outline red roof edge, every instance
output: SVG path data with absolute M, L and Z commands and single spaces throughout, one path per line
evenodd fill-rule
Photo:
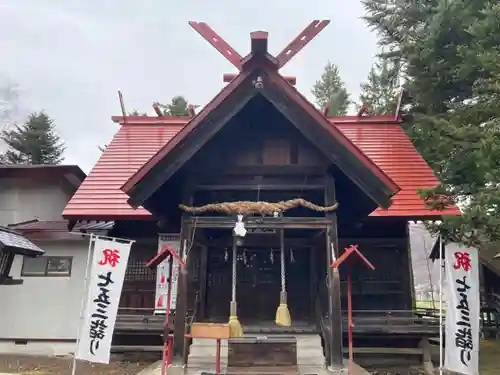
M 125 116 L 127 117 L 119 116 L 111 116 L 112 121 L 121 125 L 174 125 L 183 126 L 193 119 L 189 116 Z M 349 115 L 347 116 L 341 116 L 327 117 L 328 121 L 334 124 L 364 124 L 362 123 L 371 124 L 376 124 L 378 123 L 387 125 L 392 124 L 402 124 L 403 118 L 395 119 L 393 115 L 385 115 L 363 116 Z M 282 77 L 287 81 L 288 77 Z
M 184 125 L 190 121 L 193 118 L 189 116 L 126 116 L 112 116 L 111 118 L 114 123 L 119 123 L 120 125 L 135 124 L 133 125 L 142 124 L 148 124 L 146 125 L 155 124 L 170 124 L 174 125 L 176 124 L 180 125 Z
M 396 119 L 394 115 L 385 115 L 363 116 L 349 115 L 347 116 L 339 116 L 327 117 L 328 120 L 334 124 L 346 124 L 350 123 L 357 124 L 369 123 L 370 124 L 375 124 L 379 123 L 384 124 L 400 124 L 404 121 L 401 117 Z
M 103 213 L 102 209 L 92 212 L 88 213 L 76 214 L 72 212 L 67 213 L 62 215 L 64 219 L 70 220 L 74 220 L 101 221 L 129 220 L 132 221 L 152 221 L 156 220 L 153 215 L 148 212 L 145 214 L 137 214 L 130 206 L 131 212 L 124 214 L 119 211 L 117 212 L 107 212 Z

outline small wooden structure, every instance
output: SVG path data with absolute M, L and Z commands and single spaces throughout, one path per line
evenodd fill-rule
M 16 255 L 31 257 L 35 257 L 43 255 L 44 251 L 22 235 L 6 227 L 0 226 L 0 285 L 18 285 L 23 283 L 23 279 L 14 279 L 9 275 Z

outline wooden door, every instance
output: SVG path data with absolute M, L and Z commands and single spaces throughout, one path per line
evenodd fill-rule
M 207 268 L 208 266 L 207 275 L 206 295 L 205 304 L 205 314 L 206 320 L 213 321 L 227 321 L 229 314 L 229 305 L 231 293 L 231 264 L 229 250 L 225 250 L 216 248 L 209 248 L 208 251 Z
M 279 302 L 281 288 L 280 253 L 278 249 L 271 252 L 269 249 L 247 249 L 238 251 L 237 262 L 237 292 L 238 316 L 243 324 L 250 324 L 260 322 L 273 323 Z M 230 250 L 217 249 L 210 248 L 208 258 L 206 313 L 207 319 L 213 321 L 227 321 L 229 314 L 229 305 L 231 297 L 232 273 L 232 259 Z M 289 307 L 292 315 L 292 319 L 307 320 L 310 314 L 310 300 L 309 255 L 307 249 L 294 252 L 293 258 L 288 250 L 286 254 L 286 275 Z
M 238 302 L 238 315 L 243 323 L 260 322 L 273 322 L 275 318 L 276 310 L 279 304 L 279 299 L 281 286 L 280 277 L 280 262 L 279 251 L 263 249 L 250 249 L 242 252 L 238 264 L 237 292 Z
M 156 248 L 146 249 L 138 249 L 133 247 L 128 262 L 120 301 L 119 310 L 119 314 L 136 314 L 149 315 L 153 313 L 155 305 L 156 277 L 156 271 L 150 269 L 145 266 L 148 261 L 156 254 Z

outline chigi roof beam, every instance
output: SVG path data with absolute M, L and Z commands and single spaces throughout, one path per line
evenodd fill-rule
M 328 20 L 314 20 L 292 41 L 276 56 L 278 63 L 278 69 L 283 67 L 287 63 L 299 52 L 312 40 L 331 22 Z
M 205 22 L 200 22 L 190 21 L 189 25 L 196 31 L 213 46 L 230 62 L 239 70 L 241 70 L 241 64 L 242 56 L 221 37 L 211 28 Z
M 266 55 L 272 60 L 278 70 L 284 66 L 312 40 L 331 22 L 328 20 L 314 20 L 293 40 L 275 58 L 268 54 L 268 33 L 264 31 L 255 31 L 250 34 L 251 38 L 251 53 L 246 59 L 250 56 L 261 55 Z M 244 60 L 242 56 L 208 25 L 203 22 L 190 21 L 188 24 L 213 46 L 232 64 L 241 72 Z M 230 82 L 237 74 L 226 74 L 224 77 L 224 82 Z M 284 77 L 290 84 L 295 85 L 296 81 L 295 77 Z

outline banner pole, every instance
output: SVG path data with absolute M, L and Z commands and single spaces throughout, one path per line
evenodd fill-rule
M 444 358 L 443 353 L 444 346 L 443 339 L 444 336 L 443 331 L 443 278 L 444 258 L 443 260 L 444 255 L 442 237 L 443 236 L 439 235 L 439 253 L 440 251 L 439 258 L 439 374 L 443 375 L 443 362 Z
M 89 242 L 85 273 L 84 284 L 83 288 L 84 292 L 81 303 L 79 321 L 77 333 L 76 344 L 75 349 L 73 354 L 72 369 L 72 375 L 75 375 L 76 369 L 76 356 L 80 341 L 81 332 L 82 328 L 82 322 L 84 315 L 84 311 L 87 300 L 88 290 L 87 291 L 88 285 L 88 281 L 90 272 L 91 264 L 92 247 L 94 239 L 94 235 L 92 232 L 89 236 Z
M 170 358 L 172 357 L 170 341 L 169 316 L 171 308 L 172 286 L 173 262 L 174 258 L 173 255 L 170 255 L 168 261 L 168 269 L 167 290 L 167 297 L 165 317 L 164 324 L 164 341 L 162 363 L 162 375 L 166 375 L 168 365 L 170 365 Z M 166 352 L 168 348 L 168 353 Z

